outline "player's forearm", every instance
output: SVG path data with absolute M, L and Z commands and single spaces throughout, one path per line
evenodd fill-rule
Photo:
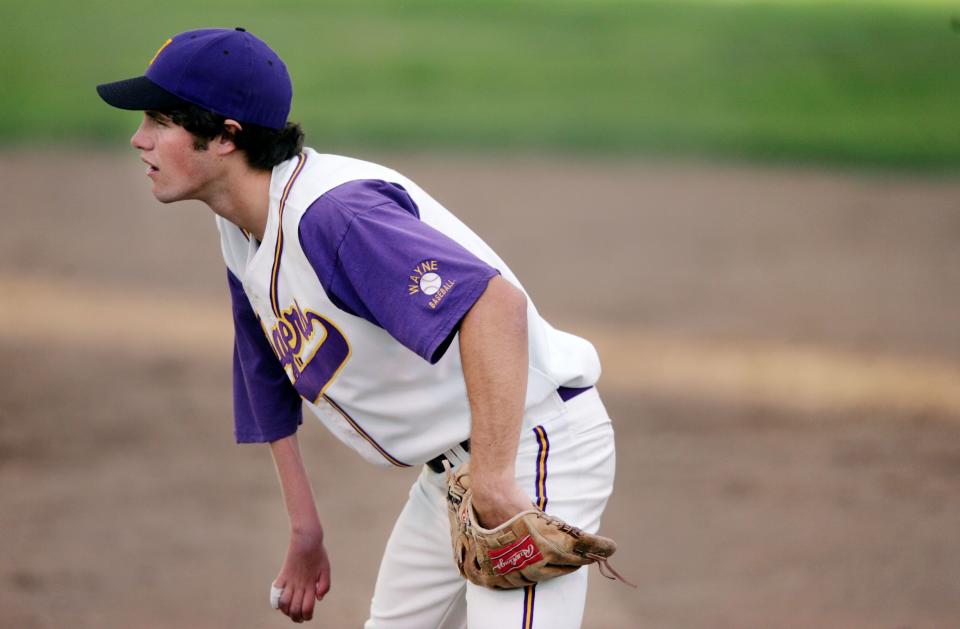
M 504 486 L 514 483 L 515 461 L 523 415 L 528 365 L 526 298 L 522 292 L 498 275 L 490 281 L 485 292 L 465 317 L 460 332 L 461 359 L 471 408 L 471 474 L 476 494 L 496 493 Z
M 270 447 L 279 478 L 292 531 L 297 534 L 316 535 L 322 536 L 322 529 L 310 483 L 303 462 L 296 435 L 296 434 L 270 443 Z

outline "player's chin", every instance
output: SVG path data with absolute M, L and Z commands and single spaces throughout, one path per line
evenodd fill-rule
M 156 200 L 165 204 L 173 203 L 184 199 L 185 196 L 169 190 L 164 189 L 154 185 L 152 192 Z

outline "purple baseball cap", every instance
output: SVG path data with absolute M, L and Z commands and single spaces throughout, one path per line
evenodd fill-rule
M 292 84 L 284 62 L 264 42 L 242 28 L 231 29 L 198 29 L 177 34 L 165 42 L 150 61 L 143 76 L 96 86 L 102 100 L 115 107 L 131 110 L 163 110 L 188 102 L 235 120 L 281 130 L 287 121 L 292 99 Z

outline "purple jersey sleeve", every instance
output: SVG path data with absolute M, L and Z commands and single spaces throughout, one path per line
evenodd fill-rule
M 484 291 L 489 281 L 498 272 L 453 240 L 420 220 L 417 205 L 400 185 L 379 180 L 358 180 L 343 184 L 321 196 L 308 208 L 299 225 L 299 235 L 302 247 L 329 297 L 337 306 L 382 328 L 405 346 L 433 364 L 440 359 L 453 339 L 463 318 Z
M 231 295 L 235 334 L 233 366 L 233 383 L 235 438 L 238 443 L 258 443 L 269 442 L 284 438 L 296 432 L 302 420 L 302 403 L 300 397 L 290 382 L 263 333 L 260 322 L 249 303 L 240 281 L 228 269 L 228 281 Z

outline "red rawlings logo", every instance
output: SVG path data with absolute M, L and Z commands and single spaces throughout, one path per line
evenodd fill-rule
M 488 551 L 494 573 L 499 576 L 505 575 L 521 569 L 542 559 L 542 553 L 529 535 L 513 543 L 498 549 Z

